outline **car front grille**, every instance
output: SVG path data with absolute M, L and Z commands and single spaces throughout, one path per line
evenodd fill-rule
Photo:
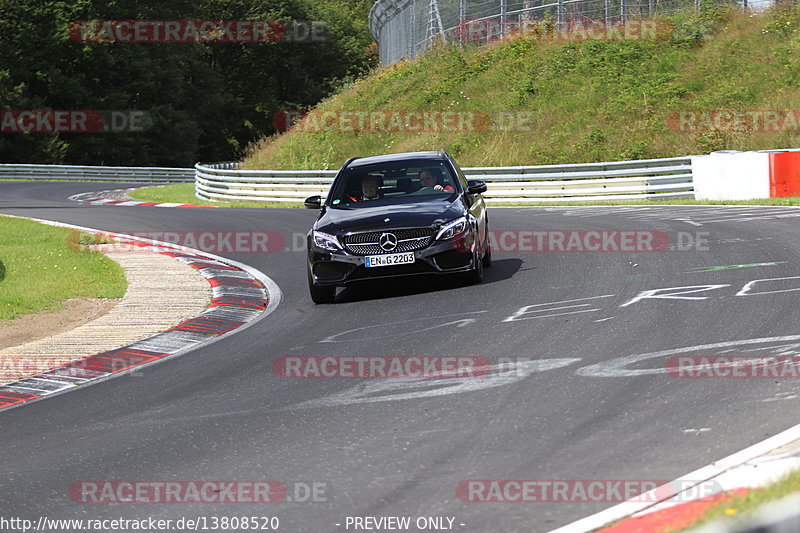
M 372 255 L 392 253 L 401 253 L 423 249 L 430 244 L 433 238 L 433 228 L 428 227 L 424 228 L 414 228 L 380 231 L 373 231 L 349 234 L 343 238 L 346 251 L 355 255 Z M 392 233 L 397 239 L 397 246 L 392 250 L 385 250 L 379 245 L 381 236 L 386 233 Z

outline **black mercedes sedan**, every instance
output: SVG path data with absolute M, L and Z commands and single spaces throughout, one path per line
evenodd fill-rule
M 491 265 L 486 206 L 481 193 L 486 192 L 486 183 L 476 180 L 468 180 L 451 156 L 444 151 L 401 153 L 350 159 L 340 169 L 324 202 L 319 195 L 305 199 L 305 207 L 322 210 L 307 237 L 309 287 L 312 300 L 317 304 L 334 301 L 336 288 L 356 281 L 423 274 L 459 274 L 475 284 L 483 279 L 484 268 Z

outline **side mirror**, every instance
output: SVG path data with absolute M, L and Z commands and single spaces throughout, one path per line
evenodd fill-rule
M 312 209 L 321 209 L 321 196 L 315 195 L 305 199 L 304 204 L 305 208 Z
M 467 192 L 470 194 L 478 194 L 483 193 L 487 191 L 487 186 L 485 182 L 478 180 L 468 180 L 468 188 Z

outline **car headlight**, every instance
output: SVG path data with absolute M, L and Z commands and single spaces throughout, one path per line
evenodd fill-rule
M 445 240 L 450 239 L 464 233 L 467 229 L 467 221 L 466 217 L 462 216 L 443 225 L 437 235 L 435 240 Z
M 342 246 L 339 244 L 338 240 L 335 236 L 319 231 L 313 231 L 312 236 L 314 245 L 322 249 L 329 251 L 338 251 L 343 250 Z

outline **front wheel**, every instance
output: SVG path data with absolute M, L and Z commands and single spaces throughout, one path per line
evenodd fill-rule
M 492 256 L 491 245 L 488 238 L 488 231 L 487 233 L 487 237 L 485 246 L 485 250 L 482 261 L 484 268 L 489 268 L 492 264 Z
M 335 299 L 336 286 L 330 286 L 322 287 L 314 284 L 310 272 L 308 278 L 309 290 L 312 301 L 316 304 L 332 303 Z
M 484 276 L 484 259 L 480 255 L 476 255 L 473 261 L 475 268 L 467 274 L 467 278 L 468 282 L 473 284 L 482 283 Z

